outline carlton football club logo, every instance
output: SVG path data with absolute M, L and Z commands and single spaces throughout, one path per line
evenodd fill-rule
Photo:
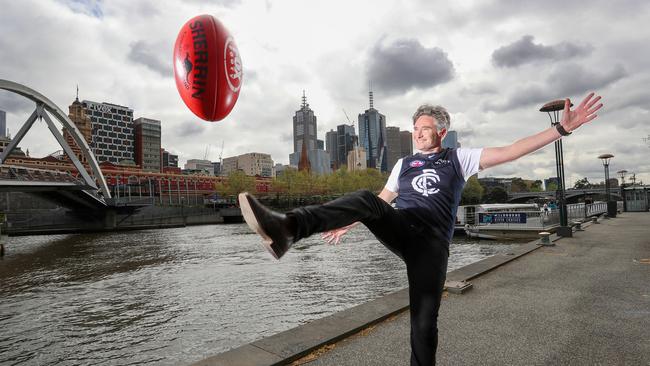
M 439 182 L 440 178 L 434 169 L 424 169 L 422 174 L 415 177 L 412 181 L 412 188 L 426 197 L 430 195 L 435 194 L 439 192 L 439 188 L 433 188 L 432 185 Z
M 424 165 L 424 161 L 419 160 L 415 160 L 409 163 L 410 167 L 420 167 Z
M 233 37 L 228 37 L 225 43 L 224 50 L 224 66 L 228 84 L 232 92 L 237 92 L 240 87 L 243 74 L 241 58 L 237 46 L 235 45 Z

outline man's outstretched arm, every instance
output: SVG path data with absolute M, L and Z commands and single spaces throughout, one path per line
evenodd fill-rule
M 523 138 L 510 145 L 501 147 L 490 147 L 483 149 L 480 160 L 480 169 L 483 170 L 497 165 L 515 160 L 553 142 L 561 137 L 561 136 L 554 126 L 537 134 Z M 564 129 L 568 132 L 574 131 L 581 126 L 597 117 L 595 113 L 604 105 L 597 102 L 601 99 L 600 95 L 594 98 L 594 93 L 590 93 L 574 110 L 570 109 L 570 100 L 566 98 L 564 109 L 560 123 Z

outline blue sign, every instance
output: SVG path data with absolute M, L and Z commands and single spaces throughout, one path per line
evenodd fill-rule
M 479 213 L 479 222 L 483 224 L 494 223 L 517 223 L 521 224 L 527 222 L 527 217 L 526 213 Z

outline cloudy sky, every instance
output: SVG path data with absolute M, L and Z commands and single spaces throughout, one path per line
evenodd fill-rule
M 603 96 L 605 106 L 597 119 L 564 139 L 565 166 L 568 186 L 584 176 L 595 182 L 603 180 L 603 168 L 596 156 L 608 152 L 614 154 L 610 169 L 613 173 L 622 169 L 635 172 L 638 179 L 650 184 L 650 146 L 642 139 L 650 134 L 650 46 L 650 2 L 639 0 L 460 1 L 404 0 L 400 1 L 216 0 L 212 1 L 182 0 L 0 0 L 0 78 L 20 82 L 42 93 L 66 111 L 79 84 L 80 99 L 124 105 L 134 109 L 134 115 L 162 120 L 164 148 L 180 155 L 181 163 L 193 157 L 217 160 L 223 142 L 223 157 L 254 151 L 270 153 L 276 162 L 287 163 L 292 147 L 292 117 L 300 105 L 303 89 L 318 118 L 319 139 L 338 124 L 347 123 L 343 109 L 357 125 L 357 114 L 368 108 L 368 87 L 372 81 L 375 107 L 387 117 L 388 125 L 411 129 L 410 117 L 417 105 L 426 102 L 447 106 L 452 116 L 452 129 L 458 130 L 460 143 L 466 147 L 499 146 L 549 127 L 548 115 L 537 110 L 547 101 L 568 97 L 577 103 L 592 89 Z M 239 46 L 245 76 L 237 105 L 224 121 L 213 123 L 201 121 L 186 108 L 176 90 L 172 69 L 172 48 L 180 27 L 190 18 L 203 13 L 214 15 L 229 29 Z M 518 161 L 482 172 L 480 176 L 519 176 L 530 180 L 556 175 L 552 145 Z M 6 110 L 10 133 L 15 133 L 33 109 L 32 102 L 0 90 L 0 109 Z M 43 156 L 60 149 L 42 121 L 20 145 L 34 156 Z

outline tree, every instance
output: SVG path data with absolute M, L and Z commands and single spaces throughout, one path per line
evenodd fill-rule
M 255 178 L 251 176 L 247 176 L 244 172 L 239 170 L 236 170 L 229 173 L 227 181 L 218 183 L 215 185 L 215 189 L 219 195 L 226 197 L 227 196 L 233 196 L 246 191 L 253 192 L 256 190 L 255 185 Z
M 484 195 L 483 200 L 484 203 L 503 203 L 507 202 L 508 198 L 508 194 L 506 190 L 501 187 L 497 186 L 492 188 Z
M 576 189 L 586 189 L 591 187 L 591 183 L 589 182 L 587 177 L 585 177 L 579 180 L 575 183 L 573 188 Z
M 526 183 L 523 179 L 519 178 L 513 178 L 511 184 L 511 192 L 526 192 L 528 191 L 528 187 Z
M 468 180 L 462 192 L 461 201 L 461 205 L 476 204 L 480 204 L 484 191 L 484 189 L 479 182 L 475 174 Z
M 549 192 L 556 191 L 558 188 L 558 184 L 556 182 L 552 181 L 548 183 L 546 187 L 546 191 Z
M 530 189 L 530 191 L 533 192 L 541 192 L 543 191 L 542 186 L 543 182 L 540 180 L 536 180 L 531 184 Z

